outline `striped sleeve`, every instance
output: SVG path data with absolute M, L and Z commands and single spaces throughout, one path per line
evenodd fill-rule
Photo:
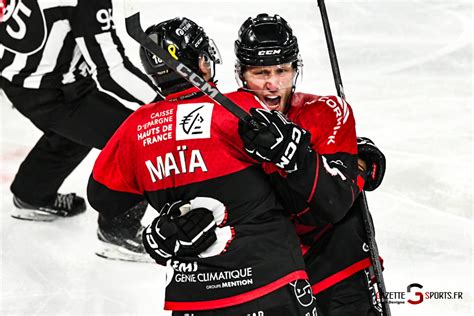
M 103 91 L 125 104 L 131 102 L 140 105 L 152 102 L 157 95 L 156 89 L 150 79 L 136 67 L 133 65 L 125 54 L 124 48 L 119 38 L 116 33 L 114 23 L 112 17 L 112 5 L 110 0 L 98 0 L 94 1 L 80 0 L 71 20 L 71 27 L 77 44 L 90 67 L 95 78 Z

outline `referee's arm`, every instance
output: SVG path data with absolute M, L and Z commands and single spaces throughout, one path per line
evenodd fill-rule
M 116 33 L 114 23 L 112 17 L 112 4 L 110 0 L 97 0 L 93 1 L 83 0 L 79 0 L 71 21 L 71 27 L 78 45 L 86 61 L 92 69 L 94 78 L 96 79 L 102 90 L 117 99 L 123 103 L 132 102 L 139 105 L 149 103 L 157 98 L 157 90 L 149 78 L 137 68 L 133 65 L 125 54 L 124 48 Z

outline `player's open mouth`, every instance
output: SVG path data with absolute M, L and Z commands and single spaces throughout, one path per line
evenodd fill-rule
M 279 96 L 265 96 L 265 102 L 268 106 L 273 108 L 279 105 L 280 103 L 281 97 Z

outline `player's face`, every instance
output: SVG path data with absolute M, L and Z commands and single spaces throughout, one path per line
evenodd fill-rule
M 277 110 L 283 112 L 291 93 L 296 72 L 291 63 L 272 66 L 247 66 L 243 74 L 243 78 L 247 85 L 247 88 L 253 93 L 272 110 Z

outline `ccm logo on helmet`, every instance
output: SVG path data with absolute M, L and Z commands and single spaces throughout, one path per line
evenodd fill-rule
M 281 53 L 281 49 L 276 49 L 274 50 L 266 50 L 258 51 L 258 55 L 261 56 L 274 55 L 279 54 Z

